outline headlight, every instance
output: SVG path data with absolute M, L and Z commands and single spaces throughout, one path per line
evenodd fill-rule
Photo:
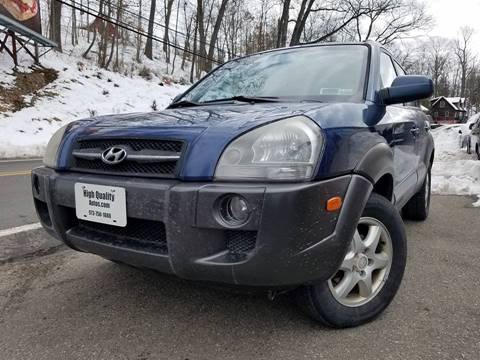
M 257 180 L 290 181 L 310 179 L 313 175 L 318 158 L 323 145 L 323 137 L 319 126 L 309 119 L 303 116 L 298 116 L 278 121 L 255 129 L 241 136 L 228 145 L 221 157 L 216 169 L 215 178 L 219 180 Z
M 53 168 L 57 168 L 58 153 L 60 144 L 63 138 L 65 132 L 68 125 L 65 125 L 55 132 L 49 141 L 44 155 L 43 162 L 45 166 Z

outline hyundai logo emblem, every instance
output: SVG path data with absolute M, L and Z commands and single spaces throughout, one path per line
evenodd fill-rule
M 127 155 L 127 154 L 126 150 L 120 147 L 115 147 L 115 146 L 107 149 L 102 153 L 101 158 L 104 163 L 111 165 L 115 165 L 120 163 L 126 159 Z

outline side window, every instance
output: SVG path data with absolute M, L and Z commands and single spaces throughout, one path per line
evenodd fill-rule
M 389 87 L 390 86 L 397 75 L 396 74 L 395 68 L 390 57 L 390 56 L 385 53 L 382 52 L 380 56 L 380 70 L 381 88 Z

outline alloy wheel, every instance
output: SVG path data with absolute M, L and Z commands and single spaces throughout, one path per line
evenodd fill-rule
M 393 247 L 391 238 L 389 233 L 385 226 L 377 219 L 369 217 L 362 217 L 359 222 L 349 249 L 338 271 L 327 281 L 331 292 L 335 299 L 343 305 L 351 307 L 361 306 L 372 300 L 379 293 L 386 281 L 392 264 L 393 254 Z

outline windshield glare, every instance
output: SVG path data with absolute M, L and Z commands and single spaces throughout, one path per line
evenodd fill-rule
M 363 45 L 336 45 L 330 46 L 305 47 L 265 53 L 238 59 L 225 64 L 209 75 L 181 99 L 197 102 L 204 102 L 240 96 L 257 97 L 271 97 L 286 98 L 298 100 L 337 101 L 360 101 L 363 96 L 368 54 L 368 48 Z

